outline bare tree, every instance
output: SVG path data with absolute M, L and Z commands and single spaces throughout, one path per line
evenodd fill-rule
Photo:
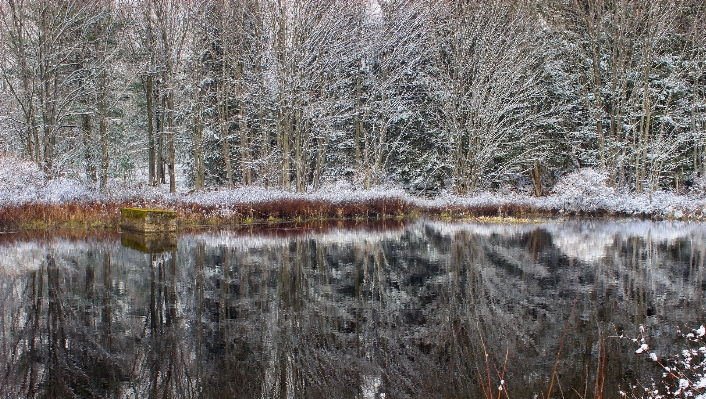
M 190 3 L 173 0 L 150 0 L 153 17 L 148 19 L 148 23 L 154 21 L 154 34 L 157 45 L 157 62 L 159 73 L 159 97 L 161 113 L 159 126 L 164 134 L 160 141 L 162 146 L 166 145 L 167 161 L 169 176 L 169 192 L 176 192 L 176 172 L 175 168 L 176 160 L 175 137 L 177 127 L 175 123 L 176 114 L 175 101 L 177 86 L 177 74 L 183 62 L 185 46 L 190 24 L 191 12 Z
M 487 1 L 475 3 L 446 3 L 441 18 L 444 22 L 439 28 L 439 59 L 441 71 L 440 84 L 444 86 L 441 102 L 453 186 L 458 193 L 468 193 L 503 178 L 504 174 L 522 171 L 522 167 L 533 154 L 513 151 L 513 143 L 528 140 L 539 119 L 546 117 L 547 110 L 540 110 L 532 106 L 546 93 L 541 81 L 542 60 L 535 46 L 540 32 L 529 8 L 516 3 Z

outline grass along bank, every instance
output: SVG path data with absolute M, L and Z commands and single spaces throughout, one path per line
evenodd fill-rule
M 333 183 L 315 191 L 300 193 L 257 187 L 241 187 L 208 191 L 170 194 L 163 188 L 113 181 L 103 193 L 86 184 L 67 178 L 48 180 L 26 163 L 0 169 L 0 230 L 55 228 L 89 228 L 112 229 L 118 227 L 121 207 L 156 208 L 175 210 L 180 227 L 192 226 L 314 221 L 350 219 L 354 220 L 404 218 L 426 215 L 446 219 L 487 217 L 486 221 L 503 221 L 503 217 L 524 218 L 555 216 L 623 216 L 665 219 L 706 220 L 706 197 L 699 192 L 677 193 L 667 191 L 639 194 L 618 191 L 605 185 L 606 174 L 596 169 L 582 169 L 561 178 L 547 196 L 537 197 L 525 193 L 512 191 L 475 194 L 464 196 L 442 193 L 432 198 L 413 196 L 396 187 L 377 187 L 367 190 L 359 189 L 345 182 Z
M 339 220 L 357 220 L 406 218 L 424 215 L 448 220 L 476 218 L 486 222 L 504 222 L 515 220 L 530 220 L 535 217 L 560 216 L 634 216 L 658 219 L 679 219 L 704 220 L 703 201 L 666 195 L 648 200 L 637 197 L 626 197 L 623 202 L 615 202 L 621 206 L 612 206 L 604 200 L 582 197 L 582 205 L 558 195 L 538 198 L 516 194 L 482 194 L 466 197 L 446 196 L 430 199 L 410 196 L 404 193 L 378 190 L 339 192 L 334 195 L 322 192 L 299 194 L 275 190 L 243 188 L 237 189 L 187 194 L 166 194 L 127 198 L 112 198 L 108 196 L 84 199 L 71 199 L 59 202 L 43 201 L 4 204 L 0 205 L 0 231 L 51 228 L 114 229 L 119 225 L 120 209 L 124 207 L 175 209 L 180 227 L 196 226 Z

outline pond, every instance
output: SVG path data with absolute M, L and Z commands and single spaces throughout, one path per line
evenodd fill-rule
M 368 398 L 422 398 L 547 397 L 593 397 L 646 396 L 645 390 L 677 390 L 679 376 L 663 375 L 663 366 L 677 365 L 672 356 L 701 343 L 683 337 L 704 323 L 706 225 L 683 222 L 557 220 L 528 224 L 492 224 L 423 220 L 295 225 L 205 231 L 178 235 L 175 244 L 151 252 L 128 244 L 116 233 L 84 235 L 78 233 L 6 234 L 0 236 L 1 397 L 91 397 Z

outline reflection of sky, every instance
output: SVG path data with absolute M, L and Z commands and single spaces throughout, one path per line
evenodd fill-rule
M 207 247 L 222 247 L 242 250 L 260 248 L 288 246 L 294 238 L 292 236 L 262 236 L 255 233 L 246 233 L 229 230 L 184 236 L 182 239 L 202 243 Z M 399 239 L 404 230 L 398 229 L 379 231 L 371 231 L 363 229 L 353 230 L 342 228 L 334 228 L 322 233 L 314 232 L 307 232 L 302 235 L 294 236 L 298 239 L 310 239 L 324 245 L 339 243 L 350 243 L 359 244 L 377 242 L 389 239 Z
M 547 231 L 552 237 L 552 244 L 568 257 L 589 263 L 597 261 L 606 256 L 608 249 L 617 241 L 623 241 L 629 238 L 638 237 L 655 244 L 663 244 L 670 245 L 680 239 L 689 239 L 695 249 L 706 249 L 706 224 L 689 222 L 673 221 L 661 221 L 657 222 L 640 220 L 570 220 L 550 221 L 544 223 L 534 224 L 454 223 L 434 222 L 426 222 L 441 234 L 452 235 L 462 231 L 467 231 L 472 234 L 487 237 L 494 235 L 513 237 L 540 229 Z
M 86 241 L 67 240 L 58 238 L 47 241 L 21 241 L 0 245 L 0 276 L 12 277 L 37 270 L 46 262 L 48 256 L 54 254 L 57 265 L 63 267 L 71 267 L 71 262 L 69 261 L 79 254 L 84 253 L 94 247 L 95 243 L 90 243 Z
M 39 269 L 42 264 L 46 259 L 47 249 L 33 242 L 20 242 L 0 249 L 0 275 L 9 276 L 16 276 L 28 271 L 33 271 Z
M 668 221 L 655 222 L 638 220 L 618 221 L 580 221 L 576 220 L 559 223 L 552 223 L 541 226 L 552 235 L 553 244 L 567 256 L 586 262 L 595 262 L 607 255 L 607 251 L 616 241 L 623 241 L 629 238 L 639 237 L 654 244 L 660 244 L 673 245 L 677 240 L 690 239 L 694 248 L 704 248 L 704 242 L 703 238 L 706 231 L 706 224 Z
M 601 230 L 583 229 L 576 231 L 567 229 L 563 226 L 551 225 L 547 230 L 552 234 L 552 243 L 568 257 L 588 263 L 596 262 L 605 256 L 608 248 L 614 243 L 615 233 Z

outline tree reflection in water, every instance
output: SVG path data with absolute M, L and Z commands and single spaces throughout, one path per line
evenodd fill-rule
M 554 393 L 559 397 L 617 396 L 617 391 L 661 373 L 645 356 L 636 355 L 633 343 L 616 335 L 636 335 L 640 324 L 646 327 L 650 345 L 659 357 L 681 351 L 674 339 L 677 326 L 701 324 L 704 306 L 703 262 L 706 249 L 703 225 L 641 222 L 573 222 L 510 226 L 420 221 L 410 224 L 364 225 L 351 229 L 333 225 L 260 231 L 222 231 L 181 236 L 176 251 L 147 255 L 121 246 L 115 237 L 76 239 L 55 237 L 1 241 L 2 334 L 0 390 L 1 397 L 146 397 L 173 398 L 250 397 L 273 398 L 306 397 L 485 397 L 489 386 L 496 391 L 507 353 L 506 388 L 511 396 L 546 395 L 565 326 L 569 326 L 559 361 Z

